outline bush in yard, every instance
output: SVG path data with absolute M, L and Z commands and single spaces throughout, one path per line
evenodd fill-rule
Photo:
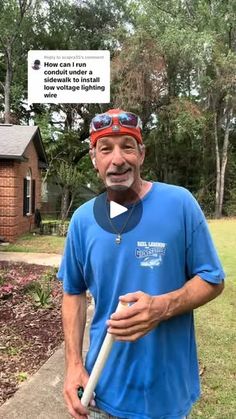
M 25 285 L 24 284 L 23 290 L 24 294 L 31 294 L 31 295 L 37 291 L 37 290 L 40 286 L 40 285 L 39 281 L 33 281 L 31 282 L 30 282 Z
M 65 237 L 67 234 L 69 223 L 69 221 L 55 220 L 51 220 L 47 221 L 42 221 L 40 227 L 40 234 L 45 235 L 55 235 L 63 237 Z
M 39 308 L 52 308 L 53 305 L 52 300 L 52 281 L 55 280 L 57 269 L 56 267 L 49 269 L 45 272 L 44 272 L 40 278 L 40 281 L 31 284 L 32 290 L 31 295 L 34 301 L 34 305 Z
M 52 267 L 54 268 L 49 269 L 43 274 L 41 278 L 42 280 L 42 281 L 46 282 L 50 282 L 56 278 L 56 276 L 58 269 L 57 267 Z
M 51 308 L 53 307 L 52 302 L 51 293 L 52 291 L 49 283 L 43 285 L 39 284 L 39 285 L 36 289 L 36 291 L 32 293 L 32 297 L 34 301 L 34 305 L 39 308 Z

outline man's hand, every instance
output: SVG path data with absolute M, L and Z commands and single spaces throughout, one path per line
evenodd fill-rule
M 196 276 L 186 282 L 184 286 L 174 291 L 161 295 L 151 296 L 140 291 L 127 294 L 119 298 L 121 302 L 130 303 L 131 305 L 118 312 L 112 314 L 110 318 L 107 322 L 108 328 L 108 332 L 114 335 L 117 340 L 128 341 L 134 341 L 143 336 L 156 327 L 161 321 L 165 321 L 174 316 L 182 314 L 193 310 L 205 304 L 218 296 L 223 290 L 224 286 L 223 282 L 216 284 L 210 283 L 202 279 L 198 276 Z
M 88 374 L 83 365 L 82 355 L 83 339 L 84 332 L 86 321 L 86 310 L 87 306 L 86 301 L 86 293 L 77 295 L 69 294 L 64 292 L 63 296 L 62 313 L 63 325 L 65 340 L 66 370 L 66 374 L 64 386 L 64 397 L 70 414 L 76 419 L 82 418 L 84 419 L 88 417 L 88 410 L 83 407 L 78 396 L 78 388 L 81 387 L 85 388 L 88 380 Z
M 69 412 L 73 418 L 78 419 L 87 419 L 89 412 L 81 403 L 77 393 L 79 386 L 85 388 L 89 377 L 87 372 L 83 366 L 80 367 L 77 366 L 73 367 L 68 367 L 65 379 L 64 386 L 64 396 Z M 90 404 L 95 405 L 94 400 L 91 400 Z
M 130 303 L 131 305 L 117 312 L 112 314 L 110 318 L 107 322 L 108 328 L 108 332 L 114 335 L 117 340 L 124 341 L 134 341 L 145 335 L 159 324 L 163 318 L 167 310 L 167 299 L 166 295 L 158 296 L 151 296 L 143 292 L 139 291 L 138 292 L 126 294 L 125 296 L 120 297 L 120 301 L 126 303 Z M 157 303 L 158 298 L 158 305 Z

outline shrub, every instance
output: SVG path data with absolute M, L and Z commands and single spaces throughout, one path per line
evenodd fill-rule
M 55 235 L 65 237 L 67 234 L 69 223 L 69 221 L 65 221 L 63 222 L 60 220 L 55 220 L 51 221 L 45 221 L 41 222 L 40 229 L 40 234 L 45 235 Z
M 39 308 L 52 308 L 51 289 L 51 288 L 48 282 L 47 284 L 41 285 L 40 283 L 39 285 L 33 293 L 31 294 L 34 302 L 34 305 Z
M 27 294 L 27 293 L 32 294 L 37 291 L 40 287 L 40 285 L 39 281 L 34 281 L 30 282 L 24 285 L 23 290 L 23 292 Z
M 49 283 L 54 280 L 55 280 L 56 275 L 58 270 L 58 268 L 54 267 L 49 269 L 42 275 L 41 280 L 44 282 L 49 282 Z

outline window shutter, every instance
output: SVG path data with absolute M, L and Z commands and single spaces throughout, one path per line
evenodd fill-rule
M 32 181 L 32 189 L 31 204 L 31 209 L 32 215 L 35 211 L 35 187 L 36 183 L 34 178 Z
M 27 180 L 25 177 L 23 180 L 23 215 L 24 217 L 27 213 Z

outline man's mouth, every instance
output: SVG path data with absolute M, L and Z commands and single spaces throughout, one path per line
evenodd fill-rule
M 107 176 L 110 181 L 111 182 L 115 184 L 117 183 L 117 184 L 125 182 L 129 180 L 130 174 L 132 170 L 130 169 L 132 168 L 128 168 L 128 169 L 121 171 L 112 172 L 108 172 Z
M 108 171 L 107 176 L 118 176 L 116 177 L 122 176 L 129 172 L 130 171 L 132 170 L 129 168 L 121 172 L 119 171 L 113 172 L 109 172 Z

